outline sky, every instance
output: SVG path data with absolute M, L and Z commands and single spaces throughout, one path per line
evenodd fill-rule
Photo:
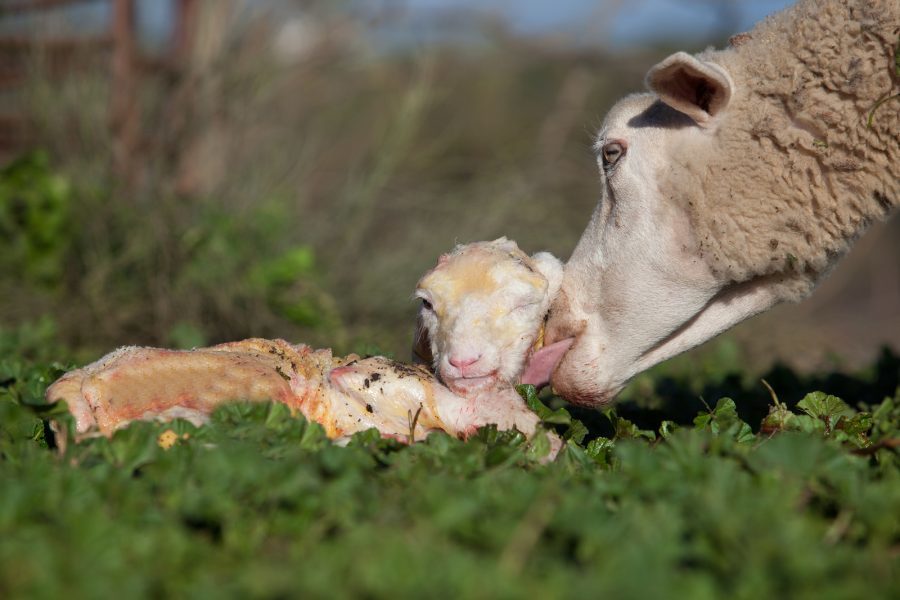
M 592 29 L 610 35 L 609 45 L 622 47 L 661 38 L 676 39 L 696 35 L 707 36 L 717 24 L 722 8 L 732 7 L 734 17 L 732 27 L 737 31 L 746 30 L 767 15 L 793 4 L 792 0 L 544 0 L 406 0 L 406 4 L 414 10 L 426 12 L 442 12 L 464 8 L 503 15 L 514 29 L 522 32 L 545 34 L 556 32 L 569 33 L 589 33 Z M 611 9 L 615 16 L 612 23 L 604 22 Z
M 466 10 L 499 15 L 516 31 L 526 34 L 551 35 L 559 34 L 575 40 L 588 40 L 615 47 L 626 47 L 657 39 L 711 38 L 716 26 L 723 25 L 730 30 L 743 31 L 765 16 L 790 4 L 792 0 L 379 0 L 358 0 L 358 6 L 404 7 L 411 15 L 407 22 L 412 30 L 405 33 L 427 41 L 429 29 L 425 26 L 430 17 Z M 142 37 L 152 40 L 165 40 L 170 29 L 174 0 L 136 0 Z M 87 2 L 66 10 L 67 21 L 77 21 L 83 31 L 102 31 L 109 21 L 109 4 L 105 2 Z M 242 0 L 247 7 L 264 10 L 269 6 L 284 5 L 286 0 Z M 0 30 L 16 29 L 25 25 L 22 21 L 11 20 L 0 24 Z M 725 15 L 722 10 L 731 7 L 731 12 Z

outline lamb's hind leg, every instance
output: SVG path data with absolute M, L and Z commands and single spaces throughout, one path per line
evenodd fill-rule
M 46 392 L 45 398 L 48 403 L 55 403 L 61 400 L 65 401 L 69 411 L 75 419 L 75 429 L 76 435 L 83 434 L 96 427 L 96 421 L 90 406 L 82 391 L 83 383 L 87 375 L 83 368 L 67 373 L 49 387 Z M 59 425 L 55 422 L 50 425 L 57 437 L 58 442 L 64 443 L 65 433 Z

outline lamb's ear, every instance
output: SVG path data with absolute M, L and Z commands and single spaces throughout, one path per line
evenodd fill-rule
M 424 322 L 420 312 L 417 316 L 417 322 L 413 340 L 412 351 L 412 362 L 415 364 L 421 364 L 426 366 L 429 370 L 433 369 L 434 358 L 432 353 L 431 346 L 430 334 Z
M 563 265 L 560 260 L 548 252 L 539 252 L 532 256 L 532 260 L 536 268 L 548 281 L 548 299 L 551 300 L 556 296 L 560 289 L 563 277 Z
M 650 69 L 646 77 L 646 83 L 649 89 L 657 94 L 664 103 L 690 117 L 700 125 L 705 125 L 714 117 L 724 111 L 730 101 L 733 90 L 733 83 L 727 71 L 717 64 L 702 61 L 684 52 L 679 52 L 670 56 Z
M 506 252 L 514 252 L 519 250 L 518 246 L 515 241 L 509 239 L 504 236 L 492 241 L 488 244 Z

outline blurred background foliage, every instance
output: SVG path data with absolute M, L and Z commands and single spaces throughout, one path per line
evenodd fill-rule
M 89 360 L 121 344 L 189 347 L 252 336 L 279 337 L 347 351 L 378 351 L 406 358 L 416 308 L 410 297 L 417 278 L 453 244 L 508 235 L 529 252 L 545 249 L 567 258 L 598 198 L 590 138 L 610 105 L 625 93 L 639 91 L 647 68 L 673 50 L 719 45 L 761 9 L 750 2 L 692 2 L 708 20 L 622 37 L 632 19 L 666 2 L 597 2 L 579 19 L 575 3 L 560 3 L 559 13 L 574 15 L 578 28 L 558 26 L 535 4 L 411 2 L 182 0 L 166 2 L 91 1 L 55 3 L 55 9 L 33 12 L 12 1 L 0 9 L 0 48 L 5 54 L 0 110 L 16 116 L 0 122 L 0 291 L 0 351 L 23 353 L 31 358 Z M 732 369 L 766 369 L 777 359 L 803 369 L 856 367 L 871 362 L 883 344 L 900 347 L 900 229 L 897 221 L 874 229 L 811 301 L 769 313 L 666 369 L 691 369 L 704 376 Z

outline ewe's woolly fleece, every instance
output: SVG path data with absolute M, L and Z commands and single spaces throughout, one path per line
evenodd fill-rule
M 816 282 L 871 222 L 885 217 L 900 201 L 900 98 L 884 103 L 876 112 L 870 129 L 866 118 L 879 99 L 900 92 L 900 81 L 894 73 L 894 51 L 900 41 L 900 0 L 801 0 L 796 6 L 766 19 L 748 34 L 737 37 L 733 47 L 719 51 L 708 50 L 697 57 L 727 68 L 737 88 L 706 153 L 685 152 L 673 174 L 661 185 L 675 197 L 686 198 L 703 256 L 720 276 L 738 281 L 768 275 L 780 280 L 781 298 L 795 301 L 808 293 Z

